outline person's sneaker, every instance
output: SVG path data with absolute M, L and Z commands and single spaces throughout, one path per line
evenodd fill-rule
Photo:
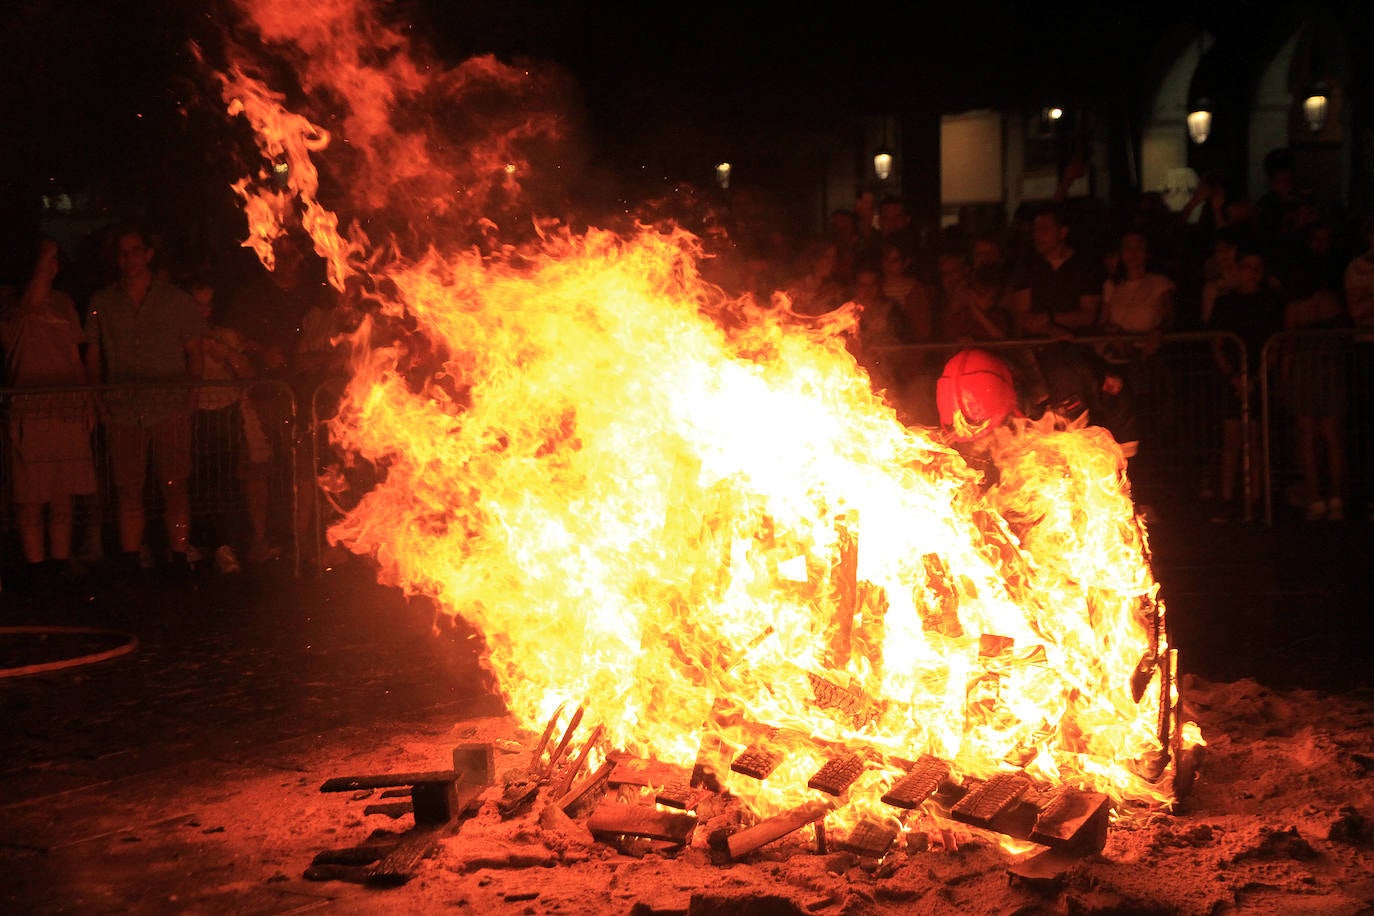
M 232 574 L 241 572 L 241 564 L 232 546 L 226 544 L 220 546 L 215 553 L 215 564 L 218 571 L 222 574 Z
M 1328 500 L 1326 507 L 1326 516 L 1328 520 L 1335 521 L 1344 521 L 1344 514 L 1343 499 L 1336 497 Z
M 1311 521 L 1316 521 L 1326 518 L 1328 514 L 1328 506 L 1326 501 L 1320 500 L 1316 500 L 1307 505 L 1306 516 L 1306 520 Z

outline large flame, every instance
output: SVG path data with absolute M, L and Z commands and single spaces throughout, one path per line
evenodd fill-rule
M 1009 427 L 996 438 L 997 483 L 992 486 L 934 431 L 906 427 L 872 387 L 847 346 L 855 311 L 800 321 L 786 308 L 733 300 L 701 277 L 701 243 L 684 229 L 660 225 L 626 233 L 547 226 L 533 243 L 495 258 L 443 237 L 380 251 L 356 228 L 345 236 L 322 203 L 315 163 L 331 137 L 238 66 L 222 74 L 226 102 L 249 119 L 265 158 L 262 174 L 238 185 L 250 222 L 250 244 L 267 256 L 286 219 L 301 218 L 339 289 L 363 276 L 374 308 L 354 337 L 354 371 L 331 431 L 340 449 L 377 467 L 379 481 L 329 532 L 331 539 L 375 560 L 381 578 L 472 622 L 485 637 L 486 660 L 513 716 L 536 728 L 562 703 L 581 705 L 614 747 L 690 766 L 706 744 L 728 757 L 763 737 L 788 752 L 780 770 L 763 782 L 721 771 L 730 789 L 765 813 L 808 798 L 807 779 L 835 746 L 862 750 L 873 766 L 851 792 L 854 810 L 868 809 L 904 762 L 930 752 L 977 776 L 1016 766 L 1043 780 L 1097 788 L 1127 800 L 1164 801 L 1169 790 L 1139 763 L 1161 754 L 1161 675 L 1136 699 L 1130 679 L 1143 655 L 1168 660 L 1158 593 L 1118 447 L 1103 431 Z M 311 55 L 310 82 L 398 93 L 363 56 Z M 389 136 L 385 113 L 365 104 L 365 139 L 375 146 Z M 387 31 L 386 67 L 416 80 L 416 70 L 397 63 L 396 32 Z M 335 27 L 366 15 L 337 3 Z M 483 159 L 492 183 L 511 170 Z M 272 40 L 285 41 L 280 18 L 267 19 Z M 273 164 L 284 162 L 291 182 L 273 181 Z M 365 41 L 373 28 L 331 42 Z

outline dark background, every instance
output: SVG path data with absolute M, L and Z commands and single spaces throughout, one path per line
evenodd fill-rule
M 790 131 L 828 128 L 872 112 L 956 112 L 973 107 L 1033 105 L 1048 97 L 1085 105 L 1119 97 L 1125 106 L 1140 74 L 1149 69 L 1169 35 L 1200 26 L 1214 33 L 1251 36 L 1258 53 L 1271 47 L 1313 3 L 1173 2 L 949 3 L 933 11 L 920 4 L 833 5 L 780 11 L 773 5 L 543 3 L 525 0 L 480 3 L 406 0 L 383 5 L 386 15 L 449 63 L 488 52 L 507 62 L 551 63 L 568 71 L 584 98 L 588 155 L 604 173 L 674 181 L 713 153 L 699 147 L 733 128 L 776 128 L 781 146 Z M 194 212 L 202 245 L 218 245 L 239 219 L 227 185 L 247 171 L 251 147 L 227 117 L 207 69 L 190 50 L 196 42 L 211 60 L 235 15 L 221 4 L 180 0 L 19 0 L 8 5 L 0 47 L 0 128 L 4 131 L 0 222 L 9 238 L 31 234 L 42 194 L 59 190 L 86 195 L 95 215 L 130 216 L 161 223 Z M 1342 15 L 1369 18 L 1359 3 L 1331 3 Z

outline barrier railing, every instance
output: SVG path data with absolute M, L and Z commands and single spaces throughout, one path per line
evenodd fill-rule
M 1285 331 L 1272 336 L 1263 346 L 1261 379 L 1263 420 L 1264 518 L 1272 526 L 1275 516 L 1275 496 L 1281 493 L 1284 504 L 1304 511 L 1310 518 L 1343 517 L 1348 510 L 1343 501 L 1352 496 L 1366 503 L 1374 489 L 1374 406 L 1367 394 L 1374 391 L 1374 333 L 1369 329 L 1344 328 L 1338 329 Z
M 242 380 L 229 382 L 178 382 L 45 387 L 0 388 L 0 407 L 5 418 L 0 463 L 0 526 L 11 538 L 18 532 L 16 503 L 44 502 L 44 489 L 74 493 L 75 551 L 89 556 L 117 551 L 117 493 L 120 483 L 141 482 L 148 547 L 162 540 L 163 492 L 148 469 L 185 479 L 190 508 L 190 543 L 209 553 L 224 543 L 252 546 L 255 512 L 269 543 L 288 546 L 299 573 L 300 546 L 295 521 L 302 498 L 296 471 L 297 410 L 291 387 L 273 380 Z

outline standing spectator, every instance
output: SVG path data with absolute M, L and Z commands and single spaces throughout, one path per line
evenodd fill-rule
M 866 243 L 859 230 L 859 218 L 853 209 L 837 208 L 830 213 L 827 237 L 836 247 L 836 275 L 847 280 L 852 278 Z
M 899 246 L 891 244 L 882 244 L 879 264 L 884 295 L 900 304 L 906 304 L 915 291 L 920 282 L 912 273 L 913 266 L 911 261 Z
M 807 247 L 803 253 L 798 277 L 787 289 L 793 311 L 800 315 L 815 316 L 823 315 L 843 305 L 848 298 L 849 288 L 837 274 L 837 250 L 833 242 L 822 240 Z
M 1009 337 L 1012 323 L 1010 316 L 1001 306 L 1002 285 L 994 278 L 978 277 L 971 262 L 960 250 L 942 252 L 937 259 L 940 293 L 940 340 L 964 343 L 978 341 L 1004 339 Z
M 1284 310 L 1284 329 L 1303 333 L 1279 338 L 1284 343 L 1280 351 L 1278 387 L 1282 401 L 1294 420 L 1297 452 L 1301 471 L 1301 488 L 1308 521 L 1344 519 L 1345 444 L 1347 341 L 1338 335 L 1320 333 L 1350 326 L 1338 293 L 1328 287 L 1317 273 L 1300 271 L 1294 275 L 1293 297 Z
M 89 401 L 84 393 L 17 395 L 10 401 L 9 418 L 13 489 L 22 551 L 31 583 L 39 580 L 49 558 L 57 565 L 60 576 L 79 576 L 85 571 L 73 557 L 73 495 L 95 493 L 96 484 L 90 439 L 93 423 Z M 82 385 L 85 380 L 80 351 L 83 332 L 73 300 L 52 285 L 60 269 L 60 252 L 54 239 L 41 239 L 37 261 L 25 287 L 0 307 L 0 342 L 3 346 L 8 384 L 13 387 L 50 387 Z
M 1107 334 L 1158 334 L 1170 323 L 1173 314 L 1174 282 L 1163 274 L 1150 270 L 1148 241 L 1142 230 L 1128 230 L 1121 238 L 1118 267 L 1104 283 L 1101 328 Z
M 1240 240 L 1237 234 L 1229 231 L 1218 232 L 1213 244 L 1212 249 L 1204 265 L 1200 310 L 1201 324 L 1204 328 L 1209 325 L 1216 298 L 1235 289 L 1238 281 L 1237 256 L 1240 246 Z
M 85 328 L 87 372 L 92 382 L 127 383 L 173 383 L 168 389 L 141 387 L 108 393 L 102 402 L 115 486 L 120 546 L 127 560 L 147 569 L 154 565 L 151 547 L 145 542 L 146 512 L 143 499 L 151 454 L 153 469 L 164 500 L 164 517 L 170 571 L 181 573 L 191 569 L 187 552 L 190 518 L 188 480 L 191 470 L 190 393 L 179 384 L 188 380 L 188 344 L 205 335 L 205 323 L 188 294 L 152 272 L 154 252 L 144 231 L 134 228 L 121 230 L 117 237 L 119 280 L 94 294 Z
M 1024 336 L 1052 336 L 1063 339 L 1092 328 L 1096 324 L 1102 291 L 1101 265 L 1069 245 L 1069 228 L 1063 207 L 1052 205 L 1036 213 L 1032 221 L 1031 233 L 1035 252 L 1013 298 L 1019 332 Z
M 1343 280 L 1347 310 L 1352 321 L 1359 327 L 1374 327 L 1374 217 L 1370 217 L 1363 225 L 1363 252 L 1349 261 L 1345 269 Z
M 1219 496 L 1224 505 L 1213 521 L 1227 521 L 1252 514 L 1259 489 L 1258 439 L 1260 410 L 1259 397 L 1262 348 L 1269 337 L 1283 326 L 1283 301 L 1281 292 L 1271 282 L 1265 258 L 1258 248 L 1247 248 L 1238 253 L 1237 286 L 1233 291 L 1218 297 L 1207 329 L 1236 334 L 1241 340 L 1246 361 L 1244 374 L 1233 344 L 1219 338 L 1212 347 L 1214 361 L 1226 383 L 1229 395 L 1223 417 L 1223 437 L 1220 460 Z M 1247 441 L 1242 407 L 1249 413 L 1249 436 Z M 1236 506 L 1238 495 L 1246 501 Z
M 877 220 L 878 237 L 875 241 L 878 257 L 883 245 L 894 245 L 899 248 L 908 261 L 914 261 L 918 252 L 919 242 L 908 207 L 903 199 L 894 195 L 887 195 L 878 203 Z
M 214 471 L 232 469 L 241 487 L 250 525 L 250 539 L 246 556 L 249 562 L 264 562 L 280 553 L 269 544 L 268 531 L 269 462 L 273 453 L 255 406 L 245 387 L 212 385 L 197 389 L 195 422 L 196 468 L 202 487 L 213 490 L 225 484 Z M 191 376 L 210 383 L 252 379 L 255 372 L 250 354 L 261 349 L 237 332 L 214 322 L 214 287 L 205 277 L 193 280 L 189 291 L 207 325 L 206 335 L 189 343 Z M 230 526 L 214 524 L 210 518 L 196 520 L 195 540 L 214 552 L 217 566 L 224 572 L 237 572 L 240 566 Z

